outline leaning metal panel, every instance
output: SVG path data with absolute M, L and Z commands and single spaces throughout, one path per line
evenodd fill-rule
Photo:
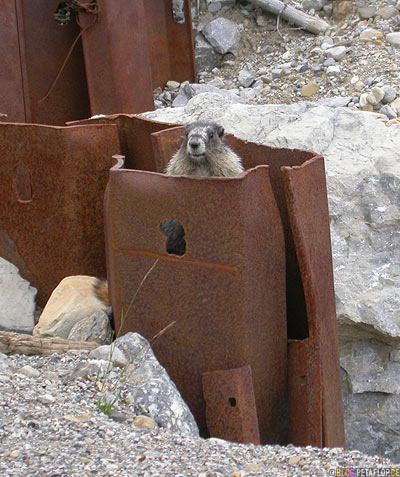
M 21 272 L 38 290 L 38 304 L 42 306 L 52 291 L 65 276 L 80 274 L 105 276 L 105 261 L 103 224 L 103 197 L 110 168 L 113 164 L 112 155 L 120 150 L 116 126 L 97 125 L 74 127 L 56 127 L 21 124 L 0 123 L 0 204 L 0 255 L 20 268 Z
M 234 178 L 213 178 L 169 177 L 162 174 L 113 167 L 110 174 L 105 203 L 108 273 L 116 330 L 120 326 L 123 315 L 122 332 L 137 331 L 149 339 L 172 322 L 177 321 L 154 345 L 154 350 L 161 363 L 167 370 L 193 412 L 203 434 L 207 435 L 205 409 L 202 388 L 202 376 L 204 372 L 251 366 L 261 442 L 286 442 L 285 422 L 287 333 L 286 329 L 284 245 L 282 227 L 269 179 L 268 167 L 261 166 Z M 159 226 L 166 220 L 176 220 L 184 227 L 186 250 L 183 256 L 167 254 L 165 237 Z M 129 304 L 146 272 L 157 262 L 130 308 Z

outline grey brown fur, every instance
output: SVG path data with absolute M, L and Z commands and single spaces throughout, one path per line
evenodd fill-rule
M 211 176 L 230 177 L 235 176 L 244 171 L 240 157 L 231 150 L 224 142 L 224 131 L 223 127 L 211 122 L 195 122 L 185 126 L 185 135 L 179 149 L 171 159 L 165 171 L 167 175 Z

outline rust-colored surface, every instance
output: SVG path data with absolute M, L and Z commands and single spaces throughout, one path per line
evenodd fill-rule
M 189 80 L 193 83 L 195 74 L 192 30 L 190 16 L 190 0 L 185 0 L 186 23 L 182 25 L 175 23 L 172 12 L 172 0 L 119 0 L 115 2 L 104 0 L 98 0 L 100 12 L 98 19 L 84 34 L 82 38 L 85 60 L 86 73 L 92 114 L 135 113 L 154 110 L 153 91 L 157 86 L 164 87 L 166 82 L 171 79 L 179 81 Z M 83 28 L 93 21 L 93 15 L 81 12 L 79 17 Z
M 173 127 L 175 125 L 168 123 L 164 123 L 141 118 L 135 115 L 117 114 L 98 118 L 71 122 L 67 125 L 105 124 L 114 124 L 117 126 L 121 147 L 121 151 L 125 158 L 126 168 L 147 171 L 153 171 L 162 172 L 163 168 L 158 155 L 154 152 L 151 134 L 160 131 Z
M 262 442 L 285 442 L 287 438 L 285 422 L 287 351 L 285 301 L 284 250 L 282 227 L 269 180 L 268 167 L 263 166 L 236 178 L 201 178 L 169 177 L 162 174 L 116 168 L 111 169 L 105 200 L 108 273 L 116 329 L 120 326 L 121 311 L 125 310 L 122 333 L 135 330 L 149 339 L 174 320 L 178 321 L 154 346 L 155 353 L 174 381 L 194 414 L 203 435 L 207 435 L 204 400 L 202 390 L 202 376 L 203 372 L 251 366 L 260 432 Z M 166 241 L 159 224 L 168 219 L 176 219 L 185 229 L 186 252 L 182 257 L 166 253 Z M 133 306 L 127 314 L 128 305 L 144 276 L 157 259 L 156 265 L 142 287 Z
M 25 119 L 25 113 L 23 91 L 23 81 L 20 60 L 20 51 L 18 33 L 16 5 L 14 0 L 0 0 L 1 19 L 0 38 L 0 57 L 2 61 L 2 65 L 0 69 L 0 88 L 2 92 L 0 96 L 0 112 L 8 114 L 8 121 L 19 121 L 23 122 Z
M 83 118 L 90 115 L 82 51 L 79 42 L 74 49 L 62 74 L 53 91 L 45 101 L 38 103 L 44 97 L 50 85 L 57 74 L 72 43 L 79 32 L 79 28 L 73 21 L 68 25 L 61 27 L 54 21 L 53 14 L 60 0 L 2 0 L 1 5 L 5 20 L 0 32 L 0 50 L 2 59 L 8 67 L 3 66 L 0 75 L 0 86 L 3 93 L 0 100 L 0 111 L 7 114 L 7 121 L 31 122 L 62 125 L 69 120 Z
M 38 303 L 41 307 L 62 278 L 69 275 L 83 274 L 105 276 L 103 197 L 110 167 L 113 163 L 112 155 L 119 150 L 118 135 L 115 126 L 56 127 L 21 124 L 0 123 L 0 152 L 2 159 L 0 163 L 0 255 L 20 267 L 21 272 L 38 290 Z
M 321 402 L 308 392 L 302 397 L 298 389 L 292 397 L 292 410 L 295 415 L 292 424 L 293 439 L 299 439 L 304 429 L 300 427 L 301 415 L 305 409 L 309 417 L 315 418 L 322 410 L 322 423 L 318 420 L 318 426 L 322 425 L 322 446 L 341 447 L 345 445 L 342 398 L 337 335 L 329 219 L 324 164 L 323 157 L 317 157 L 299 167 L 289 168 L 283 166 L 282 171 L 291 226 L 293 233 L 305 295 L 309 328 L 309 338 L 302 343 L 292 343 L 294 358 L 303 358 L 308 384 L 321 382 L 318 390 L 321 395 Z M 314 423 L 307 421 L 307 434 Z
M 234 442 L 260 444 L 257 413 L 250 365 L 235 369 L 215 371 L 203 373 L 202 380 L 204 397 L 206 404 L 206 417 L 208 429 L 211 437 L 222 438 Z

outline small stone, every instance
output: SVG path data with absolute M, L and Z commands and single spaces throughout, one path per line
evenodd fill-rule
M 392 108 L 396 111 L 399 116 L 400 112 L 400 98 L 398 98 L 393 101 L 393 102 L 390 103 L 391 108 Z
M 180 87 L 180 83 L 176 81 L 171 81 L 171 80 L 166 83 L 166 88 L 169 90 L 174 90 L 179 88 Z
M 49 394 L 46 394 L 38 397 L 38 401 L 39 401 L 43 404 L 53 404 L 55 401 L 56 400 L 53 396 Z
M 302 3 L 302 5 L 303 9 L 308 10 L 312 10 L 318 11 L 322 9 L 323 7 L 324 2 L 321 0 L 303 0 Z
M 336 65 L 336 61 L 331 57 L 329 58 L 328 58 L 324 61 L 323 66 L 324 64 L 324 67 L 334 66 Z
M 18 370 L 18 373 L 30 378 L 36 378 L 40 376 L 40 374 L 38 370 L 28 365 L 26 365 Z
M 368 95 L 367 98 L 368 103 L 373 105 L 377 105 L 383 98 L 385 93 L 384 92 L 381 88 L 377 87 L 374 87 Z
M 364 20 L 375 17 L 377 15 L 377 11 L 375 7 L 362 7 L 358 9 L 358 12 L 360 19 Z
M 357 91 L 362 91 L 364 89 L 365 85 L 362 81 L 356 81 L 358 82 L 354 85 L 354 89 Z
M 360 106 L 363 107 L 364 107 L 369 104 L 368 101 L 368 93 L 364 93 L 362 94 L 361 95 L 359 101 Z
M 342 46 L 337 46 L 339 47 L 334 47 L 327 50 L 326 54 L 331 57 L 336 61 L 339 61 L 346 57 L 346 47 Z
M 289 458 L 288 463 L 289 465 L 293 466 L 298 464 L 304 457 L 303 455 L 299 455 L 297 456 L 296 456 Z
M 147 416 L 142 415 L 135 417 L 135 418 L 132 425 L 136 427 L 149 430 L 153 430 L 156 428 L 156 424 L 154 420 Z
M 350 81 L 351 84 L 354 85 L 360 80 L 359 76 L 353 76 Z
M 319 88 L 318 83 L 317 85 L 316 81 L 313 80 L 311 81 L 302 87 L 301 94 L 301 96 L 306 97 L 310 97 L 314 95 L 318 92 Z
M 400 32 L 393 32 L 386 35 L 386 40 L 393 46 L 397 48 L 400 48 Z
M 258 465 L 254 463 L 247 464 L 244 470 L 248 472 L 263 472 L 264 469 Z
M 379 8 L 377 11 L 377 15 L 381 16 L 384 19 L 389 19 L 394 17 L 398 15 L 399 14 L 399 10 L 394 6 L 393 5 L 390 5 Z
M 383 38 L 383 33 L 378 30 L 371 28 L 367 28 L 361 32 L 360 35 L 360 41 L 367 42 Z
M 388 105 L 384 105 L 379 111 L 379 113 L 384 114 L 388 117 L 389 120 L 397 118 L 397 114 L 395 110 Z
M 396 362 L 400 362 L 400 349 L 395 349 L 390 352 L 390 360 Z
M 238 78 L 239 84 L 244 87 L 246 88 L 251 86 L 254 82 L 257 74 L 246 66 L 239 72 Z
M 334 76 L 335 76 L 339 75 L 341 71 L 340 66 L 329 66 L 326 71 L 327 75 Z
M 368 104 L 366 105 L 361 108 L 363 111 L 372 112 L 374 111 L 374 108 L 372 104 Z
M 330 37 L 326 37 L 328 38 L 324 38 L 323 43 L 321 45 L 321 50 L 326 50 L 333 47 L 334 46 L 334 42 L 332 38 Z
M 272 74 L 272 78 L 275 79 L 280 78 L 282 76 L 283 70 L 280 68 L 274 68 L 271 73 Z
M 385 86 L 382 88 L 384 92 L 384 96 L 382 100 L 382 103 L 385 104 L 390 103 L 396 99 L 397 95 L 397 90 L 394 88 L 390 86 Z
M 344 20 L 353 10 L 353 2 L 350 0 L 342 0 L 344 1 L 334 2 L 333 14 L 332 15 L 334 20 L 339 21 Z

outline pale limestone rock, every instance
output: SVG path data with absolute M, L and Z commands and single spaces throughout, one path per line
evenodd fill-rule
M 20 275 L 17 267 L 0 256 L 0 330 L 21 332 L 24 333 L 31 333 L 34 326 L 35 298 L 37 290 L 31 286 L 28 281 L 24 280 Z
M 33 334 L 39 337 L 54 336 L 58 336 L 67 339 L 73 326 L 81 320 L 89 317 L 94 313 L 100 310 L 106 311 L 107 305 L 100 301 L 94 293 L 94 285 L 97 279 L 94 277 L 77 275 L 64 278 L 52 293 L 34 329 Z

